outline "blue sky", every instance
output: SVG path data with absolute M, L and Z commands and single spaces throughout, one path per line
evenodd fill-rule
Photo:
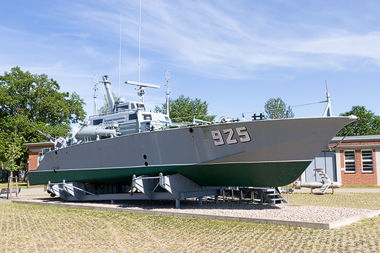
M 199 98 L 208 102 L 210 114 L 232 117 L 240 117 L 243 112 L 247 118 L 254 112 L 263 111 L 265 102 L 271 98 L 281 97 L 290 106 L 322 101 L 326 99 L 325 79 L 331 96 L 333 116 L 348 111 L 355 105 L 361 105 L 380 115 L 379 91 L 380 77 L 380 1 L 296 1 L 279 0 L 257 1 L 252 0 L 222 1 L 196 0 L 192 1 L 142 0 L 141 33 L 141 57 L 140 82 L 160 85 L 161 89 L 147 89 L 145 98 L 149 110 L 165 102 L 165 70 L 170 70 L 171 96 L 174 99 L 183 94 L 192 98 Z M 119 96 L 119 68 L 120 18 L 122 14 L 122 56 L 120 78 L 120 95 L 128 100 L 138 100 L 134 87 L 124 84 L 125 80 L 138 81 L 139 25 L 140 1 L 41 1 L 14 0 L 1 2 L 0 17 L 0 75 L 16 66 L 35 74 L 45 74 L 59 82 L 62 91 L 77 92 L 86 102 L 85 110 L 91 115 L 93 110 L 93 87 L 94 75 L 108 75 L 114 92 Z M 321 116 L 326 105 L 320 104 L 292 108 L 296 117 Z M 97 104 L 103 104 L 101 89 Z

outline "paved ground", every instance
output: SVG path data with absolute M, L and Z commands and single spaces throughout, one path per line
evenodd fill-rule
M 19 201 L 28 199 L 33 200 L 32 204 L 40 203 L 44 205 L 63 206 L 82 208 L 107 210 L 120 209 L 120 211 L 137 212 L 149 209 L 150 214 L 157 214 L 166 213 L 165 215 L 185 216 L 188 217 L 191 213 L 191 217 L 205 217 L 217 219 L 225 219 L 232 216 L 231 220 L 237 220 L 246 219 L 246 221 L 299 226 L 321 228 L 332 228 L 347 225 L 360 220 L 378 215 L 378 210 L 374 215 L 372 209 L 378 209 L 378 207 L 371 207 L 366 209 L 362 206 L 353 209 L 346 205 L 344 208 L 337 206 L 323 207 L 313 205 L 313 199 L 305 203 L 310 207 L 304 206 L 294 205 L 293 201 L 289 202 L 291 205 L 280 208 L 274 208 L 277 210 L 271 210 L 267 208 L 259 208 L 260 205 L 243 205 L 244 209 L 237 203 L 221 203 L 214 205 L 207 203 L 201 208 L 195 207 L 186 207 L 186 202 L 182 201 L 180 210 L 174 208 L 172 201 L 162 203 L 159 201 L 154 201 L 155 204 L 148 203 L 148 208 L 144 201 L 135 203 L 132 201 L 119 202 L 110 205 L 110 201 L 86 203 L 73 202 L 69 203 L 62 201 L 58 198 L 50 198 L 49 194 L 42 188 L 30 188 L 28 189 L 22 189 L 19 196 Z M 341 193 L 349 193 L 356 194 L 365 193 L 370 194 L 379 193 L 380 189 L 376 188 L 343 188 L 334 190 L 335 195 L 331 195 L 331 190 L 324 196 L 317 196 L 319 201 L 328 195 L 332 196 L 329 199 L 338 197 Z M 293 199 L 300 195 L 307 199 L 315 194 L 310 194 L 310 189 L 304 188 L 295 191 L 290 198 Z M 5 194 L 0 201 L 8 201 Z M 283 193 L 283 197 L 287 199 L 286 193 Z M 319 189 L 314 189 L 315 193 Z M 258 208 L 263 210 L 255 210 Z
M 337 188 L 339 189 L 334 189 L 334 193 L 380 193 L 380 188 Z M 25 196 L 32 197 L 41 197 L 41 195 L 49 195 L 45 190 L 44 192 L 44 188 L 31 188 L 27 189 L 21 189 L 20 195 L 21 197 Z M 310 189 L 308 188 L 303 188 L 299 189 L 294 189 L 294 193 L 310 193 Z M 6 194 L 1 194 L 0 198 L 6 198 Z M 328 189 L 327 193 L 331 193 L 333 191 L 330 189 Z M 317 189 L 313 189 L 313 192 L 315 193 L 319 190 Z M 286 197 L 286 193 L 281 194 L 285 197 Z
M 360 221 L 337 229 L 316 229 L 310 228 L 218 220 L 186 218 L 161 215 L 153 215 L 72 208 L 17 204 L 8 201 L 0 203 L 0 252 L 380 252 L 380 216 Z M 319 195 L 305 193 L 290 194 L 291 204 L 300 206 L 311 205 L 317 206 L 380 209 L 380 193 L 346 193 Z M 41 196 L 41 190 L 31 189 L 22 193 L 35 193 L 28 196 L 22 195 L 21 198 L 27 198 Z
M 44 188 L 30 188 L 28 189 L 21 189 L 20 196 L 36 195 L 47 194 L 48 194 L 45 190 L 44 192 Z
M 336 188 L 338 189 L 334 189 L 334 193 L 380 193 L 380 188 Z M 294 192 L 297 193 L 310 193 L 310 188 L 303 188 L 299 189 L 294 189 Z M 317 187 L 316 189 L 312 189 L 314 193 L 318 192 L 319 189 Z M 328 189 L 327 192 L 330 193 L 332 192 L 332 189 Z

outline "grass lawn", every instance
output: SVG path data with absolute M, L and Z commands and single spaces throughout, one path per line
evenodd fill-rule
M 380 252 L 380 217 L 369 219 L 338 229 L 326 230 L 252 223 L 153 215 L 148 215 L 116 212 L 16 204 L 8 202 L 0 202 L 0 241 L 1 249 L 5 252 L 112 252 Z M 289 194 L 291 204 L 367 208 L 380 209 L 380 194 L 372 193 L 345 193 L 327 194 L 322 196 L 303 193 Z
M 340 188 L 380 188 L 380 185 L 366 185 L 362 186 L 354 185 L 349 185 L 345 186 L 341 186 Z

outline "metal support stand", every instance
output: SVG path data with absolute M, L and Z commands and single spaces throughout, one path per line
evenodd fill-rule
M 202 207 L 202 197 L 199 197 L 198 203 L 199 207 Z
M 220 195 L 224 191 L 224 187 L 201 187 L 189 179 L 179 174 L 164 176 L 161 172 L 158 176 L 151 177 L 147 176 L 139 176 L 133 175 L 131 185 L 126 185 L 122 187 L 118 187 L 111 185 L 100 187 L 95 187 L 95 185 L 87 185 L 77 182 L 66 183 L 64 179 L 62 183 L 48 183 L 48 192 L 54 195 L 58 196 L 67 201 L 91 201 L 110 200 L 111 202 L 117 200 L 171 200 L 171 199 L 176 201 L 176 208 L 180 208 L 180 200 L 188 198 L 199 198 L 199 203 L 202 207 L 202 197 L 205 196 Z M 124 190 L 117 190 L 121 188 Z

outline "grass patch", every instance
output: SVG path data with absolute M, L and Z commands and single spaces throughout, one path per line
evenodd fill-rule
M 328 193 L 323 195 L 319 195 L 307 193 L 295 193 L 289 194 L 289 204 L 294 205 L 324 206 L 337 207 L 357 208 L 376 209 L 380 209 L 380 193 L 339 193 L 333 193 L 335 194 Z M 284 195 L 285 199 L 287 197 Z
M 379 188 L 380 190 L 380 185 L 365 185 L 361 186 L 355 185 L 348 185 L 346 186 L 342 186 L 339 188 Z

